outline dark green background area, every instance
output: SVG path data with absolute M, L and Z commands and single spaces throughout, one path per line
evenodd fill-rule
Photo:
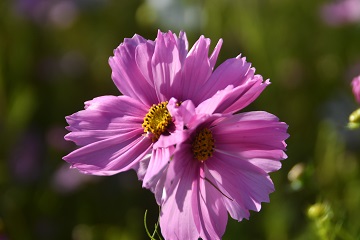
M 223 239 L 264 239 L 275 240 L 298 239 L 360 239 L 360 130 L 351 131 L 346 128 L 348 117 L 358 106 L 351 92 L 350 81 L 360 73 L 360 22 L 334 27 L 323 22 L 320 14 L 321 6 L 330 1 L 258 0 L 200 0 L 196 1 L 174 0 L 152 1 L 96 0 L 1 0 L 0 5 L 0 239 L 23 240 L 46 240 L 50 239 L 97 240 L 147 239 L 143 221 L 144 212 L 148 210 L 148 226 L 151 231 L 158 217 L 158 209 L 152 193 L 142 187 L 133 171 L 109 177 L 85 176 L 69 170 L 62 157 L 74 149 L 76 145 L 64 141 L 66 116 L 82 109 L 84 102 L 98 96 L 120 94 L 112 81 L 108 59 L 119 44 L 136 33 L 153 40 L 159 30 L 186 31 L 191 47 L 201 34 L 212 39 L 212 49 L 220 37 L 224 42 L 217 64 L 241 53 L 256 68 L 256 72 L 272 82 L 259 98 L 243 111 L 263 110 L 274 114 L 289 125 L 288 158 L 279 171 L 271 174 L 276 190 L 270 196 L 271 202 L 262 204 L 261 212 L 252 212 L 250 219 L 240 222 L 230 219 Z M 320 211 L 308 217 L 308 208 L 316 203 Z M 294 178 L 294 166 L 300 169 Z

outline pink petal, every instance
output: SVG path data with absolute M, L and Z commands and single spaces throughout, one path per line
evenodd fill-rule
M 153 89 L 154 87 L 154 81 L 152 73 L 152 69 L 151 60 L 154 53 L 154 51 L 155 47 L 154 42 L 148 42 L 144 43 L 136 47 L 135 54 L 135 61 L 139 70 L 145 79 L 149 84 Z
M 241 215 L 245 212 L 239 207 L 243 205 L 246 209 L 259 211 L 261 207 L 261 202 L 269 202 L 269 194 L 275 190 L 272 182 L 266 172 L 248 162 L 244 161 L 241 159 L 220 153 L 216 153 L 211 160 L 206 162 L 209 172 L 216 181 L 219 188 L 225 192 L 233 200 L 235 205 L 227 209 L 233 217 L 240 221 L 244 217 L 249 217 Z M 238 213 L 230 212 L 237 209 L 242 210 Z
M 138 179 L 142 181 L 144 179 L 146 172 L 147 169 L 152 155 L 151 156 L 152 150 L 151 150 L 140 160 L 138 170 L 137 168 L 137 173 Z
M 202 101 L 197 97 L 199 92 L 199 91 L 210 76 L 212 72 L 212 68 L 211 68 L 208 55 L 209 53 L 210 39 L 201 36 L 197 42 L 193 46 L 190 50 L 186 58 L 182 71 L 182 78 L 178 80 L 181 81 L 181 86 L 179 83 L 179 87 L 182 87 L 182 96 L 179 96 L 178 99 L 183 101 L 189 99 L 193 101 L 196 106 Z
M 198 218 L 194 218 L 193 208 L 194 202 L 196 205 L 197 199 L 192 197 L 198 195 L 194 191 L 194 186 L 199 168 L 194 166 L 190 161 L 183 161 L 187 162 L 187 166 L 178 169 L 177 174 L 178 181 L 173 182 L 173 194 L 169 195 L 162 205 L 160 216 L 160 222 L 161 232 L 165 239 L 198 239 L 200 235 L 199 229 L 196 228 L 199 226 Z
M 64 160 L 72 164 L 72 167 L 76 168 L 83 173 L 97 175 L 111 175 L 131 169 L 135 169 L 138 168 L 139 162 L 151 148 L 152 144 L 150 139 L 144 137 L 140 134 L 136 134 L 132 133 L 121 134 L 114 137 L 92 143 L 78 149 L 63 157 Z
M 167 148 L 161 148 L 153 149 L 149 163 L 143 181 L 143 187 L 146 188 L 150 189 L 154 192 L 157 183 L 168 166 L 170 162 L 171 158 L 172 155 L 174 151 L 174 146 Z
M 198 168 L 197 167 L 197 165 L 193 165 L 198 162 L 196 161 L 192 161 L 193 157 L 191 153 L 191 145 L 187 141 L 176 146 L 176 150 L 171 161 L 167 171 L 167 181 L 165 185 L 166 196 L 169 196 L 173 194 L 175 188 L 181 179 L 182 171 L 187 171 L 186 169 Z M 178 158 L 178 161 L 174 160 Z
M 197 200 L 199 201 L 199 205 L 197 208 L 193 208 L 194 210 L 197 209 L 199 213 L 193 215 L 198 215 L 200 220 L 201 226 L 201 237 L 203 240 L 210 239 L 221 239 L 221 238 L 225 231 L 228 217 L 226 209 L 223 202 L 222 195 L 214 186 L 207 181 L 201 179 L 197 182 L 199 183 L 199 187 L 194 189 L 194 193 L 198 194 Z
M 221 144 L 257 144 L 260 146 L 264 146 L 273 147 L 273 149 L 278 149 L 285 150 L 286 146 L 283 141 L 288 138 L 289 134 L 286 132 L 288 127 L 285 123 L 274 120 L 261 119 L 261 116 L 269 116 L 267 117 L 275 116 L 265 112 L 258 111 L 258 112 L 241 113 L 233 116 L 224 120 L 216 126 L 215 125 L 212 129 L 213 134 L 216 135 L 216 140 Z M 257 119 L 249 120 L 247 116 L 258 117 Z
M 221 40 L 220 38 L 212 53 L 209 59 L 210 65 L 210 66 L 213 70 L 215 65 L 220 51 L 223 41 L 222 38 Z
M 172 194 L 179 181 L 178 175 L 179 171 L 174 170 L 173 153 L 174 153 L 175 148 L 174 146 L 170 148 L 168 153 L 162 154 L 167 156 L 165 158 L 161 155 L 163 164 L 160 164 L 160 168 L 152 167 L 153 171 L 151 182 L 148 187 L 153 191 L 157 202 L 160 206 L 167 198 L 167 196 Z M 139 172 L 138 170 L 139 178 L 143 179 L 145 175 L 148 170 L 150 163 L 150 158 L 146 158 L 141 161 L 139 170 L 142 172 Z M 182 167 L 177 165 L 176 168 L 185 169 Z M 186 165 L 186 161 L 181 161 L 181 163 Z M 170 160 L 166 158 L 171 155 Z M 185 159 L 189 159 L 187 156 Z
M 267 79 L 264 83 L 262 78 L 260 75 L 256 75 L 251 81 L 251 82 L 255 82 L 254 85 L 250 84 L 249 88 L 242 92 L 240 96 L 236 97 L 236 94 L 234 97 L 234 94 L 229 97 L 231 100 L 231 98 L 235 100 L 223 113 L 234 113 L 244 108 L 250 104 L 256 99 L 257 99 L 264 89 L 269 85 L 270 85 L 270 81 L 268 80 Z
M 109 58 L 109 63 L 112 70 L 112 78 L 115 84 L 123 95 L 126 95 L 136 99 L 147 105 L 151 105 L 158 102 L 154 89 L 154 85 L 142 75 L 135 60 L 136 51 L 138 46 L 145 45 L 149 45 L 151 41 L 147 41 L 141 37 L 136 35 L 131 39 L 126 39 L 118 48 L 114 50 L 114 56 Z M 149 60 L 149 56 L 146 54 L 152 54 L 145 50 L 141 54 L 137 53 L 137 58 L 143 57 L 147 60 Z
M 232 85 L 228 86 L 224 89 L 219 91 L 214 95 L 210 98 L 204 101 L 196 108 L 199 113 L 205 113 L 209 114 L 214 113 L 224 113 L 222 114 L 230 113 L 234 113 L 244 108 L 254 101 L 261 93 L 270 82 L 263 83 L 262 78 L 254 78 L 244 84 L 234 88 Z
M 166 195 L 165 199 L 162 203 L 162 208 L 160 220 L 160 224 L 163 236 L 167 239 L 197 239 L 200 237 L 205 240 L 208 239 L 220 239 L 225 230 L 227 221 L 227 212 L 222 199 L 222 195 L 210 184 L 201 178 L 201 163 L 193 158 L 189 151 L 191 151 L 191 144 L 184 143 L 179 145 L 173 159 L 170 163 L 167 173 L 166 183 L 164 184 Z
M 211 76 L 203 87 L 201 93 L 199 94 L 199 98 L 204 100 L 214 95 L 217 91 L 225 88 L 230 85 L 232 85 L 235 87 L 243 84 L 252 78 L 254 74 L 254 69 L 250 68 L 251 64 L 246 62 L 245 58 L 233 58 L 227 60 L 218 67 L 215 70 Z
M 182 142 L 188 139 L 189 136 L 188 132 L 184 131 L 176 130 L 169 135 L 167 136 L 160 136 L 160 137 L 156 143 L 155 142 L 153 148 L 165 148 L 173 146 Z
M 178 104 L 177 100 L 173 99 L 171 99 L 168 104 L 167 106 L 168 110 L 173 118 L 176 125 L 180 125 L 179 126 L 182 130 L 185 125 L 186 124 L 190 124 L 194 121 L 196 116 L 195 107 L 192 101 L 189 100 L 183 101 L 179 107 Z
M 167 173 L 166 169 L 165 169 L 159 180 L 156 185 L 154 190 L 153 190 L 156 201 L 159 206 L 163 205 L 162 204 L 165 200 L 166 199 L 165 184 L 167 177 Z
M 73 132 L 71 132 L 65 136 L 65 139 L 75 142 L 78 145 L 82 146 L 116 136 L 123 133 L 134 132 L 134 134 L 141 134 L 143 119 L 149 108 L 136 100 L 126 96 L 101 96 L 85 103 L 85 110 L 80 111 L 69 116 L 66 119 L 69 125 L 67 129 Z
M 188 53 L 188 42 L 186 34 L 184 31 L 180 31 L 178 39 L 174 33 L 174 37 L 177 38 L 177 47 L 179 52 L 179 56 L 181 64 L 182 66 Z
M 153 56 L 151 61 L 152 67 L 153 78 L 155 82 L 155 87 L 158 98 L 161 101 L 166 101 L 173 97 L 177 98 L 181 91 L 179 83 L 177 79 L 181 77 L 181 67 L 182 67 L 179 54 L 179 51 L 177 47 L 177 40 L 171 32 L 163 33 L 159 31 L 157 36 L 155 48 Z M 174 85 L 175 82 L 178 85 Z
M 141 36 L 137 34 L 133 34 L 135 35 L 131 38 L 125 38 L 124 40 L 124 44 L 130 45 L 137 46 L 142 43 L 146 42 L 147 40 L 145 39 Z
M 281 165 L 280 160 L 287 158 L 286 154 L 283 152 L 286 148 L 285 140 L 289 136 L 286 131 L 288 126 L 284 122 L 279 122 L 276 116 L 268 113 L 267 112 L 256 112 L 242 113 L 226 119 L 212 128 L 212 131 L 216 140 L 216 150 L 230 155 L 235 156 L 250 162 L 267 172 L 272 172 L 280 169 Z
M 236 199 L 234 198 L 230 198 L 233 196 L 237 196 L 239 190 L 238 187 L 231 183 L 233 185 L 227 185 L 223 184 L 224 180 L 221 178 L 217 172 L 210 173 L 209 169 L 205 166 L 205 175 L 209 182 L 216 186 L 223 196 L 223 203 L 225 207 L 229 213 L 232 218 L 237 220 L 240 221 L 245 218 L 245 219 L 249 219 L 250 215 L 249 208 L 253 207 L 253 205 L 251 201 L 248 207 L 246 207 L 244 201 L 241 200 L 241 198 Z M 223 188 L 226 186 L 226 189 Z M 213 174 L 214 176 L 211 175 Z

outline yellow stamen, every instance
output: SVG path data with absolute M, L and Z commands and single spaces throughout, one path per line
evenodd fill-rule
M 215 146 L 214 145 L 214 139 L 212 133 L 208 128 L 204 128 L 196 134 L 195 138 L 192 144 L 192 150 L 194 157 L 198 160 L 202 162 L 206 160 L 211 157 L 212 157 L 214 150 Z
M 156 105 L 154 104 L 149 110 L 144 119 L 144 121 L 142 125 L 143 128 L 145 133 L 149 133 L 149 132 L 153 134 L 152 141 L 154 142 L 158 140 L 161 134 L 165 132 L 172 121 L 172 118 L 167 108 L 168 101 L 165 102 L 162 102 Z

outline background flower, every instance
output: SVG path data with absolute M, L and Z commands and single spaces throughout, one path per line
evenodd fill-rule
M 358 22 L 360 21 L 360 1 L 358 0 L 339 0 L 341 1 L 336 1 L 332 3 L 329 3 L 323 6 L 322 5 L 321 11 L 322 17 L 323 19 L 327 24 L 337 26 L 351 23 Z
M 356 100 L 360 105 L 360 76 L 356 77 L 352 80 L 351 86 L 352 84 L 352 90 Z

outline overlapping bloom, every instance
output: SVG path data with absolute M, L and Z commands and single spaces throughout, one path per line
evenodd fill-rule
M 160 158 L 163 163 L 168 165 L 161 169 L 147 169 L 147 174 L 152 176 L 153 189 L 158 202 L 161 206 L 160 225 L 163 236 L 167 239 L 220 239 L 225 230 L 229 213 L 231 217 L 239 221 L 249 218 L 249 210 L 259 211 L 261 207 L 261 202 L 268 202 L 270 193 L 274 191 L 274 186 L 268 174 L 281 168 L 281 161 L 287 157 L 284 151 L 286 147 L 285 141 L 288 137 L 286 124 L 273 115 L 262 111 L 243 113 L 234 115 L 214 113 L 219 107 L 227 107 L 231 89 L 225 89 L 201 104 L 196 109 L 192 101 L 186 101 L 180 104 L 173 98 L 169 103 L 168 108 L 177 125 L 182 126 L 182 134 L 187 136 L 178 137 L 176 132 L 167 138 L 167 140 L 156 145 L 165 148 L 169 142 L 177 144 L 172 159 Z
M 215 112 L 233 113 L 244 107 L 253 101 L 270 82 L 264 82 L 261 76 L 254 75 L 255 69 L 251 68 L 251 64 L 239 56 L 225 61 L 213 72 L 216 61 L 222 44 L 222 39 L 218 42 L 214 50 L 209 57 L 209 50 L 210 40 L 201 36 L 189 51 L 186 35 L 183 31 L 177 36 L 171 32 L 163 33 L 159 31 L 155 41 L 147 40 L 138 35 L 124 41 L 114 52 L 114 56 L 109 59 L 114 83 L 122 94 L 121 96 L 101 96 L 85 103 L 85 109 L 66 117 L 69 132 L 64 138 L 74 142 L 81 147 L 62 158 L 83 173 L 98 175 L 110 175 L 131 169 L 138 169 L 140 160 L 148 158 L 147 165 L 148 169 L 160 168 L 158 159 L 169 159 L 174 151 L 174 145 L 158 148 L 153 147 L 158 143 L 163 142 L 163 137 L 178 131 L 177 127 L 167 109 L 167 103 L 173 96 L 180 102 L 191 100 L 197 106 L 211 97 L 219 90 L 229 88 L 226 107 L 218 107 Z M 150 187 L 152 177 L 146 173 L 139 174 L 144 181 L 144 187 Z
M 360 105 L 360 75 L 356 77 L 352 80 L 351 86 L 352 84 L 352 90 L 356 100 Z

